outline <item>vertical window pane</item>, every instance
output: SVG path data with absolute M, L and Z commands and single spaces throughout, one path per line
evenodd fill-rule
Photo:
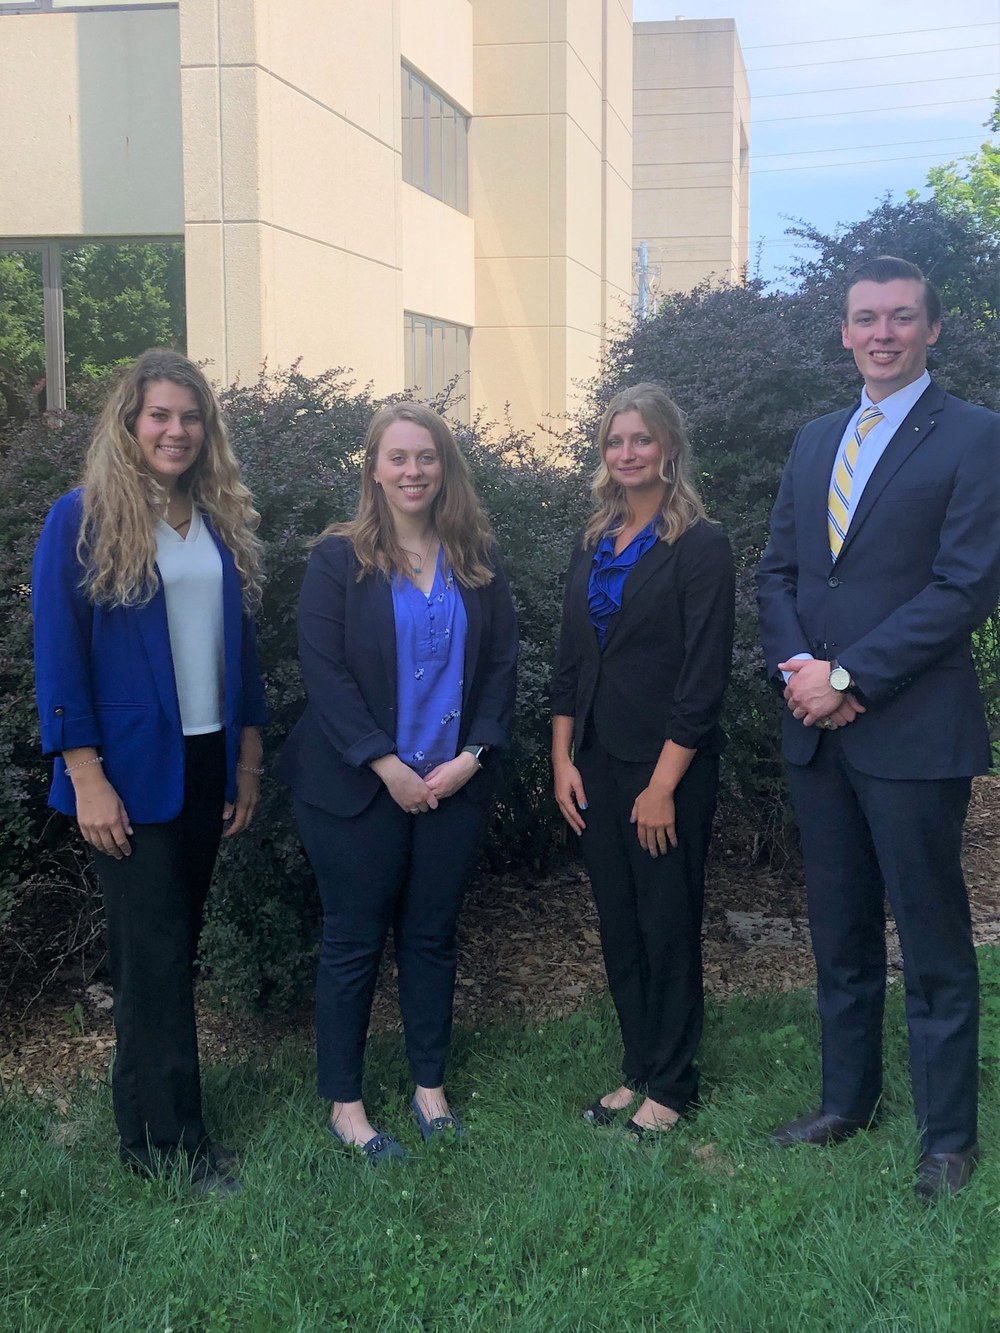
M 455 208 L 468 212 L 468 118 L 441 94 L 422 81 L 418 75 L 404 66 L 402 72 L 402 95 L 401 99 L 403 179 Z

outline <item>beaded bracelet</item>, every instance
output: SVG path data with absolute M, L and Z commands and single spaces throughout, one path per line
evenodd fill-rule
M 256 775 L 262 775 L 266 772 L 264 767 L 257 767 L 244 764 L 238 761 L 236 765 L 237 770 Z
M 98 755 L 96 757 L 76 763 L 71 766 L 66 766 L 64 771 L 68 774 L 83 767 L 98 764 L 103 764 L 103 757 Z

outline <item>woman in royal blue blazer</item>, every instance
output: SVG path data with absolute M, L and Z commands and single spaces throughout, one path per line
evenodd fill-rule
M 593 483 L 595 511 L 571 558 L 552 693 L 555 796 L 566 822 L 577 833 L 596 901 L 606 970 L 624 1041 L 623 1082 L 586 1109 L 584 1118 L 605 1126 L 640 1097 L 626 1127 L 637 1140 L 669 1128 L 697 1099 L 696 1057 L 702 1026 L 701 930 L 705 863 L 716 800 L 722 735 L 718 718 L 730 668 L 734 617 L 734 567 L 727 537 L 707 519 L 692 478 L 690 451 L 681 413 L 662 388 L 643 383 L 616 395 L 604 413 L 598 435 L 600 462 Z
M 265 708 L 250 612 L 259 597 L 257 516 L 229 445 L 215 396 L 198 367 L 173 351 L 151 350 L 125 372 L 107 401 L 87 453 L 82 486 L 58 500 L 48 515 L 35 554 L 32 581 L 37 699 L 44 753 L 55 758 L 50 804 L 75 819 L 92 852 L 105 903 L 116 1035 L 112 1088 L 122 1161 L 144 1174 L 161 1174 L 183 1160 L 197 1192 L 231 1193 L 240 1187 L 232 1154 L 211 1142 L 202 1118 L 192 971 L 204 907 L 221 835 L 236 835 L 250 824 L 256 804 Z
M 379 964 L 390 925 L 394 932 L 400 1004 L 415 1094 L 411 1103 L 423 1138 L 462 1131 L 442 1087 L 450 1037 L 456 965 L 456 924 L 472 859 L 488 818 L 497 772 L 497 750 L 507 745 L 513 709 L 518 638 L 511 596 L 464 459 L 446 423 L 428 407 L 400 402 L 375 413 L 365 440 L 359 503 L 354 520 L 328 527 L 311 554 L 298 608 L 299 650 L 308 705 L 282 753 L 277 773 L 294 788 L 296 821 L 318 882 L 324 913 L 316 1008 L 319 1095 L 331 1103 L 329 1129 L 340 1142 L 361 1147 L 372 1166 L 406 1155 L 395 1138 L 374 1128 L 362 1099 L 362 1062 Z

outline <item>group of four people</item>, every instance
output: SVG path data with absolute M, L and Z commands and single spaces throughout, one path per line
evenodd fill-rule
M 1000 418 L 940 391 L 926 373 L 926 353 L 941 328 L 936 293 L 915 266 L 885 257 L 860 267 L 848 285 L 842 332 L 865 381 L 861 404 L 807 425 L 794 443 L 758 576 L 765 656 L 786 697 L 784 746 L 803 843 L 824 1041 L 821 1109 L 775 1130 L 776 1143 L 834 1143 L 874 1123 L 879 1108 L 885 960 L 883 898 L 888 891 L 903 945 L 914 1096 L 923 1145 L 916 1186 L 924 1198 L 963 1186 L 977 1163 L 976 1092 L 978 981 L 958 849 L 972 774 L 986 770 L 990 754 L 970 649 L 970 634 L 995 606 L 1000 576 Z M 212 391 L 198 368 L 176 353 L 152 351 L 128 369 L 109 399 L 88 452 L 82 485 L 53 506 L 37 547 L 32 584 L 42 745 L 55 760 L 51 804 L 75 818 L 94 855 L 107 915 L 117 1043 L 112 1090 L 123 1161 L 153 1175 L 185 1161 L 195 1190 L 223 1195 L 241 1188 L 233 1155 L 210 1140 L 202 1116 L 192 977 L 201 919 L 220 839 L 248 826 L 257 803 L 265 709 L 251 618 L 260 601 L 257 522 Z M 323 900 L 316 1010 L 319 1094 L 330 1103 L 329 1132 L 376 1164 L 406 1156 L 398 1140 L 373 1124 L 362 1098 L 363 1055 L 379 963 L 392 926 L 415 1119 L 423 1139 L 464 1133 L 445 1093 L 461 900 L 492 801 L 514 710 L 518 629 L 506 577 L 464 459 L 442 418 L 417 403 L 399 403 L 376 412 L 364 443 L 357 513 L 319 535 L 309 559 L 297 616 L 306 708 L 277 761 Z M 579 843 L 597 902 L 605 964 L 624 1044 L 622 1082 L 583 1111 L 600 1126 L 624 1114 L 632 1138 L 660 1135 L 696 1106 L 703 1003 L 700 942 L 704 877 L 724 738 L 718 724 L 734 636 L 734 567 L 727 537 L 704 515 L 682 416 L 663 388 L 643 383 L 614 396 L 600 422 L 593 514 L 571 553 L 552 692 L 555 801 Z

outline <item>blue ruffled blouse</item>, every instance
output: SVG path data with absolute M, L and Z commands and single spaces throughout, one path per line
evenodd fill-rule
M 451 574 L 444 571 L 443 552 L 439 552 L 432 589 L 427 595 L 408 578 L 394 578 L 392 585 L 393 604 L 396 634 L 398 723 L 395 748 L 400 759 L 423 777 L 441 763 L 456 757 L 460 728 L 467 619 L 464 604 Z
M 600 648 L 603 650 L 612 619 L 620 610 L 625 580 L 638 561 L 659 540 L 658 519 L 654 518 L 647 526 L 643 528 L 621 552 L 615 555 L 615 534 L 606 534 L 599 542 L 594 555 L 588 585 L 589 618 L 596 632 Z

